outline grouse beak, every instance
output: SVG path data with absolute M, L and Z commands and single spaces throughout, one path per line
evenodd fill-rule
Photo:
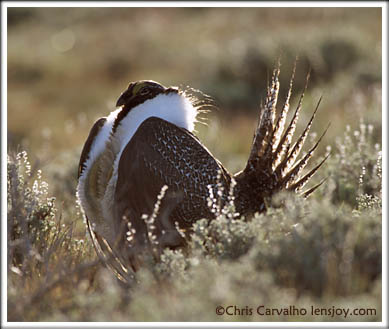
M 121 107 L 126 104 L 129 98 L 130 95 L 131 97 L 131 92 L 129 96 L 129 92 L 127 90 L 123 92 L 118 99 L 116 103 L 116 107 Z
M 166 94 L 173 93 L 177 93 L 178 95 L 179 91 L 178 87 L 168 87 L 170 88 L 165 88 L 165 89 L 164 93 Z

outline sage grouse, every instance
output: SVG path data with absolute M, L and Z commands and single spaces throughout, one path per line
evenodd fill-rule
M 120 96 L 116 104 L 117 110 L 96 121 L 90 132 L 82 151 L 78 173 L 79 180 L 77 193 L 93 241 L 97 252 L 121 279 L 140 266 L 139 255 L 150 247 L 150 238 L 155 239 L 161 251 L 164 247 L 176 248 L 184 245 L 191 232 L 194 221 L 204 218 L 213 219 L 215 215 L 208 205 L 209 194 L 219 195 L 222 202 L 226 202 L 231 186 L 234 182 L 233 196 L 237 213 L 247 216 L 265 210 L 265 200 L 276 192 L 282 190 L 299 191 L 324 162 L 326 158 L 302 177 L 301 173 L 322 138 L 297 162 L 297 158 L 307 137 L 320 100 L 311 118 L 302 134 L 292 146 L 292 139 L 302 104 L 303 92 L 289 125 L 284 129 L 289 106 L 294 75 L 294 69 L 286 99 L 277 118 L 276 107 L 279 90 L 279 66 L 274 71 L 264 104 L 260 109 L 260 116 L 248 161 L 244 170 L 235 174 L 230 174 L 193 133 L 198 109 L 194 100 L 188 93 L 175 87 L 167 88 L 154 81 L 139 81 L 131 83 Z M 318 187 L 321 183 L 302 193 L 307 196 Z M 153 225 L 146 223 L 154 211 Z M 166 191 L 164 197 L 159 197 L 161 189 Z

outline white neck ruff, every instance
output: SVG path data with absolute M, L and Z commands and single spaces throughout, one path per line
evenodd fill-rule
M 116 157 L 116 160 L 120 159 L 121 153 L 136 132 L 140 125 L 147 119 L 151 117 L 158 117 L 192 132 L 196 121 L 197 111 L 185 96 L 174 93 L 168 94 L 161 94 L 152 99 L 148 100 L 132 109 L 121 121 L 115 132 L 115 137 L 120 144 L 120 150 Z M 85 164 L 85 169 L 83 173 L 87 172 L 90 166 L 106 147 L 106 143 L 110 136 L 114 122 L 118 114 L 123 109 L 117 109 L 109 114 L 106 122 L 93 142 L 88 159 Z

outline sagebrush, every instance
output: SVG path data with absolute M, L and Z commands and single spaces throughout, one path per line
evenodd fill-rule
M 382 165 L 381 147 L 374 137 L 374 127 L 361 121 L 359 128 L 352 132 L 350 127 L 336 142 L 324 174 L 328 176 L 325 186 L 307 200 L 293 194 L 281 193 L 274 197 L 267 212 L 249 219 L 236 217 L 232 201 L 220 210 L 216 198 L 210 204 L 219 215 L 214 221 L 200 220 L 194 226 L 194 233 L 187 249 L 182 251 L 165 250 L 159 262 L 150 255 L 136 278 L 137 283 L 130 286 L 123 285 L 97 260 L 88 235 L 81 239 L 73 233 L 74 221 L 82 221 L 81 217 L 64 220 L 38 169 L 32 169 L 25 151 L 8 155 L 8 214 L 8 321 L 196 321 L 200 319 L 210 321 L 377 321 L 381 319 L 381 233 L 382 200 L 381 193 Z M 374 308 L 376 313 L 363 316 L 321 315 L 265 316 L 241 314 L 219 316 L 215 312 L 216 306 L 232 304 L 239 307 L 265 305 L 269 307 L 313 307 L 328 309 L 334 306 L 340 308 Z

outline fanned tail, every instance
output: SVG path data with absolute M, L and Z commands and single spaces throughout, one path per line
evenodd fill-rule
M 280 142 L 281 135 L 283 131 L 287 115 L 289 110 L 290 104 L 290 98 L 292 94 L 292 91 L 295 74 L 296 66 L 296 61 L 293 68 L 293 69 L 288 91 L 287 96 L 285 101 L 281 112 L 279 116 L 274 130 L 273 131 L 272 148 L 272 152 L 275 153 L 277 149 Z M 277 162 L 273 164 L 276 166 Z
M 305 197 L 307 197 L 312 193 L 319 187 L 327 180 L 327 177 L 323 179 L 317 184 L 311 188 L 303 192 L 302 195 Z
M 302 158 L 298 159 L 309 133 L 322 99 L 320 98 L 312 115 L 304 130 L 292 146 L 292 141 L 302 107 L 303 100 L 308 84 L 310 73 L 307 74 L 305 86 L 289 125 L 285 128 L 286 119 L 288 114 L 296 67 L 295 61 L 286 98 L 279 115 L 276 118 L 276 108 L 280 86 L 279 80 L 280 68 L 279 62 L 273 72 L 265 103 L 260 108 L 260 115 L 257 128 L 255 133 L 249 158 L 245 169 L 234 176 L 237 182 L 236 191 L 236 204 L 240 213 L 251 213 L 264 210 L 265 198 L 281 190 L 287 190 L 299 192 L 325 162 L 329 155 L 324 158 L 320 163 L 302 177 L 302 172 L 310 160 L 328 129 L 328 126 L 317 141 Z M 319 187 L 325 180 L 300 194 L 307 197 Z
M 301 160 L 299 160 L 297 164 L 291 169 L 290 170 L 288 166 L 288 170 L 287 173 L 283 176 L 278 185 L 280 189 L 286 188 L 290 188 L 289 187 L 290 184 L 297 180 L 300 174 L 307 164 L 312 157 L 316 149 L 327 131 L 329 127 L 329 125 L 319 139 L 315 144 Z M 289 155 L 288 159 L 292 157 L 293 156 L 293 152 L 292 150 L 290 157 Z M 296 157 L 294 157 L 293 162 L 287 161 L 289 163 L 294 163 Z M 328 156 L 324 159 L 323 163 L 325 161 Z M 303 137 L 304 133 L 303 134 L 299 140 Z M 317 169 L 322 165 L 320 163 L 320 165 Z
M 279 79 L 280 68 L 278 63 L 277 68 L 273 72 L 271 84 L 267 91 L 267 95 L 265 105 L 261 105 L 260 112 L 260 116 L 258 126 L 254 136 L 253 143 L 250 156 L 248 161 L 247 166 L 252 167 L 258 166 L 258 161 L 263 155 L 267 156 L 267 150 L 271 148 L 274 131 L 274 124 L 276 112 L 276 106 L 278 98 L 279 88 L 280 88 Z
M 283 169 L 285 169 L 286 165 L 290 164 L 290 161 L 288 161 L 290 147 L 292 140 L 297 124 L 302 106 L 303 99 L 307 88 L 310 76 L 309 72 L 306 79 L 306 83 L 304 89 L 300 97 L 298 104 L 291 121 L 289 125 L 283 135 L 278 145 L 275 145 L 276 149 L 274 153 L 275 160 L 273 164 L 276 168 L 275 173 L 278 175 L 284 175 Z M 285 128 L 283 127 L 280 129 L 282 130 Z

